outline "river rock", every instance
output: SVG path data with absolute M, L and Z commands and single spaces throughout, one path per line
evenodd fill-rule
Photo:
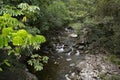
M 72 66 L 71 67 L 76 65 L 74 64 L 76 63 L 72 63 L 68 66 Z
M 68 74 L 65 75 L 66 80 L 71 80 L 68 76 Z
M 72 59 L 71 58 L 67 58 L 66 61 L 71 61 Z
M 78 37 L 78 35 L 74 33 L 70 34 L 69 36 L 74 38 Z
M 112 76 L 112 74 L 116 74 L 115 71 L 117 72 L 119 72 L 119 69 L 116 67 L 117 66 L 107 61 L 105 61 L 105 58 L 107 58 L 107 56 L 100 54 L 95 55 L 87 54 L 86 54 L 85 58 L 86 59 L 80 62 L 78 62 L 80 63 L 76 65 L 77 69 L 81 69 L 80 70 L 79 74 L 82 80 L 101 80 L 99 76 L 101 74 L 105 74 L 109 76 Z M 118 74 L 120 73 L 116 73 Z
M 77 56 L 81 55 L 79 54 L 81 53 L 77 50 L 75 54 Z
M 83 50 L 84 48 L 84 46 L 82 45 L 78 47 L 79 50 Z

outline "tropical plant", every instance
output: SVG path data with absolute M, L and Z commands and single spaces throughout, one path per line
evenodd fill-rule
M 5 51 L 5 53 L 9 54 L 7 55 L 9 56 L 2 60 L 4 62 L 1 62 L 0 66 L 4 65 L 5 63 L 8 66 L 12 65 L 12 63 L 15 63 L 11 60 L 14 58 L 7 58 L 10 56 L 14 56 L 16 57 L 15 59 L 19 62 L 18 60 L 22 58 L 22 56 L 24 56 L 28 57 L 33 56 L 32 50 L 38 50 L 40 48 L 40 44 L 45 42 L 46 40 L 44 36 L 42 35 L 37 35 L 35 31 L 34 34 L 28 33 L 31 31 L 26 31 L 30 29 L 26 28 L 26 23 L 28 28 L 29 26 L 30 28 L 28 21 L 31 17 L 34 17 L 34 13 L 35 14 L 38 9 L 39 11 L 39 7 L 35 6 L 28 5 L 27 3 L 22 3 L 20 4 L 18 6 L 14 7 L 10 5 L 6 5 L 2 6 L 0 13 L 1 13 L 0 20 L 0 50 L 4 51 Z M 43 60 L 44 63 L 45 60 L 42 59 L 39 60 L 35 57 L 30 57 L 32 58 L 31 61 L 34 58 L 35 58 L 34 60 L 36 61 L 38 60 L 39 62 L 41 64 L 43 63 L 41 61 Z M 38 68 L 41 67 L 43 67 L 43 65 L 37 65 L 38 66 L 40 67 L 36 67 L 34 68 L 37 70 L 42 70 Z M 28 49 L 29 53 L 24 51 L 25 48 L 27 51 Z M 34 30 L 37 30 L 37 28 L 34 28 Z M 3 67 L 1 67 L 0 69 L 1 71 Z M 47 57 L 45 57 L 47 58 L 46 61 L 46 63 L 48 58 Z M 37 32 L 39 32 L 38 30 Z M 33 66 L 35 66 L 34 64 Z M 31 28 L 32 30 L 32 27 Z M 40 58 L 40 55 L 39 56 Z

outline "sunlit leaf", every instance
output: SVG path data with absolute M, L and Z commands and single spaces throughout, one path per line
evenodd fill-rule
M 23 38 L 27 38 L 28 33 L 27 32 L 26 30 L 22 29 L 20 30 L 18 30 L 17 35 L 18 36 L 22 37 Z
M 0 67 L 0 71 L 3 71 L 2 67 L 1 69 Z
M 2 31 L 2 35 L 6 36 L 10 34 L 10 33 L 14 30 L 10 27 L 6 28 L 3 28 Z
M 10 64 L 7 59 L 5 61 L 4 59 L 4 63 L 8 66 L 10 66 Z
M 13 38 L 12 42 L 13 40 L 13 45 L 18 46 L 20 46 L 24 44 L 24 40 L 19 36 L 13 37 Z
M 40 35 L 36 35 L 35 38 L 36 42 L 40 43 L 44 43 L 46 40 L 44 36 Z
M 27 17 L 25 15 L 22 20 L 22 22 L 26 22 L 27 21 Z

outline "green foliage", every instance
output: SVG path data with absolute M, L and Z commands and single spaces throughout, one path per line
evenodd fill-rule
M 25 27 L 26 26 L 17 20 L 18 19 L 13 18 L 10 16 L 6 14 L 2 16 L 0 16 L 0 19 L 3 19 L 1 21 L 2 27 L 1 25 L 2 33 L 0 36 L 1 40 L 1 44 L 0 47 L 3 48 L 4 46 L 8 46 L 9 41 L 10 42 L 12 42 L 13 39 L 13 44 L 16 45 L 17 45 L 17 42 L 22 45 L 23 40 L 22 39 L 22 38 L 26 38 L 26 36 L 27 32 L 24 30 L 19 30 L 16 32 L 17 31 L 12 29 L 17 28 L 18 25 L 21 25 Z M 9 20 L 6 19 L 7 17 L 8 19 Z M 3 22 L 4 21 L 6 22 Z
M 12 16 L 19 16 L 23 15 L 23 12 L 22 11 L 17 9 L 15 6 L 5 5 L 5 6 L 1 8 L 0 15 L 5 14 L 10 14 Z
M 112 55 L 109 57 L 109 61 L 110 61 L 115 64 L 118 65 L 120 65 L 120 61 L 119 57 L 118 59 L 116 55 Z
M 31 16 L 34 20 L 35 18 L 35 12 L 36 14 L 38 10 L 39 12 L 40 8 L 39 7 L 27 4 L 28 3 L 22 3 L 18 5 L 18 9 L 19 7 L 22 13 L 23 12 L 26 17 L 31 18 Z
M 1 69 L 0 67 L 0 71 L 3 71 L 2 67 Z
M 3 28 L 2 31 L 2 35 L 5 36 L 6 36 L 12 33 L 13 31 L 14 30 L 10 27 L 6 28 Z
M 27 13 L 31 12 L 30 13 L 32 12 L 35 13 L 36 10 L 40 10 L 40 8 L 36 6 L 30 6 L 30 5 L 26 3 L 22 3 L 18 5 L 18 8 L 22 9 L 22 11 L 27 11 Z
M 57 26 L 62 26 L 63 25 L 65 20 L 67 19 L 68 15 L 68 10 L 64 2 L 60 1 L 55 1 L 47 7 L 47 11 L 46 9 L 49 19 L 48 20 L 50 21 L 52 25 Z
M 101 1 L 97 0 L 97 10 L 96 8 L 97 15 L 105 17 L 103 16 L 112 16 L 117 17 L 118 15 L 120 5 L 120 1 L 118 0 L 99 0 Z
M 74 22 L 71 24 L 77 23 L 78 27 L 76 29 L 76 25 L 72 25 L 79 33 L 79 28 L 80 30 L 81 26 L 84 28 L 89 28 L 90 31 L 88 35 L 87 33 L 88 42 L 90 43 L 94 42 L 96 44 L 95 46 L 101 47 L 105 49 L 111 53 L 114 53 L 119 54 L 120 52 L 120 32 L 119 34 L 120 30 L 119 25 L 120 25 L 119 20 L 120 22 L 120 16 L 119 12 L 120 13 L 119 9 L 120 5 L 120 1 L 118 0 L 85 0 L 87 1 L 83 0 L 71 0 L 67 2 L 67 7 L 69 8 L 69 12 L 71 17 L 71 20 Z M 79 24 L 81 25 L 78 25 Z
M 69 0 L 67 4 L 70 12 L 69 12 L 71 16 L 71 20 L 76 21 L 80 20 L 90 15 L 91 15 L 91 12 L 92 14 L 95 10 L 95 5 L 94 4 L 95 0 L 86 0 L 88 1 L 82 0 L 70 0 L 70 2 Z
M 43 69 L 43 63 L 47 63 L 48 59 L 48 57 L 44 56 L 42 56 L 42 57 L 37 54 L 33 54 L 35 55 L 32 55 L 30 60 L 28 62 L 29 65 L 34 66 L 34 69 L 38 71 Z M 41 62 L 42 60 L 42 64 Z
M 12 24 L 11 22 L 10 26 L 9 28 L 9 24 L 11 21 L 10 20 L 13 20 L 14 21 L 14 19 L 16 20 L 15 21 L 17 21 L 18 24 L 23 24 L 16 19 L 17 18 L 13 18 L 11 16 L 7 15 L 3 15 L 4 16 L 0 16 L 0 20 L 2 18 L 4 21 L 4 17 L 6 21 L 6 16 L 8 16 L 9 20 L 9 22 L 7 20 L 7 24 L 3 24 L 4 27 L 1 28 L 2 32 L 0 36 L 0 48 L 4 48 L 10 46 L 11 46 L 11 47 L 9 51 L 8 50 L 9 54 L 8 52 L 9 56 L 12 52 L 13 53 L 17 56 L 21 55 L 20 54 L 20 50 L 21 48 L 25 48 L 29 46 L 33 47 L 35 49 L 39 49 L 41 43 L 44 43 L 46 41 L 44 36 L 40 35 L 36 35 L 34 36 L 26 31 L 25 29 L 15 29 L 14 27 L 18 26 L 14 23 Z M 10 66 L 8 62 L 5 60 L 4 63 L 8 66 Z M 12 47 L 12 45 L 14 46 L 17 48 L 13 49 Z M 13 45 L 8 44 L 11 43 L 13 43 L 11 44 Z M 25 26 L 24 23 L 23 25 Z
M 10 14 L 8 15 L 16 17 L 19 16 L 24 16 L 26 17 L 22 17 L 24 18 L 22 19 L 27 18 L 25 19 L 29 18 L 29 19 L 33 18 L 31 19 L 36 20 L 35 13 L 38 13 L 36 12 L 40 10 L 40 8 L 36 6 L 30 5 L 27 3 L 19 3 L 21 4 L 14 6 L 16 5 L 10 6 L 12 5 L 6 5 L 2 6 L 2 8 L 0 10 L 0 15 L 6 14 Z M 25 22 L 26 22 L 26 21 L 25 20 Z
M 3 64 L 3 63 L 8 66 L 10 67 L 13 66 L 14 61 L 12 61 L 13 59 L 18 61 L 18 63 L 20 58 L 21 60 L 21 55 L 25 57 L 28 57 L 33 55 L 32 50 L 35 49 L 36 49 L 36 50 L 40 48 L 40 44 L 45 42 L 46 40 L 44 36 L 40 35 L 35 35 L 39 32 L 37 28 L 35 28 L 33 29 L 37 32 L 30 32 L 30 34 L 27 27 L 26 29 L 26 24 L 32 31 L 32 27 L 28 26 L 30 25 L 28 20 L 31 18 L 31 19 L 35 19 L 35 15 L 36 11 L 38 11 L 40 10 L 39 7 L 27 4 L 28 3 L 22 3 L 18 5 L 7 5 L 9 4 L 3 5 L 1 6 L 0 13 L 1 17 L 0 15 L 0 46 L 1 50 L 5 51 L 8 55 L 7 59 L 3 60 L 3 62 L 0 62 L 1 63 L 0 66 L 4 65 Z M 41 59 L 37 61 L 36 57 L 35 60 L 35 61 L 39 62 L 39 65 L 34 65 L 36 70 L 41 70 L 40 67 L 44 67 L 43 66 L 41 62 L 43 60 L 44 63 L 44 60 L 42 59 Z M 30 52 L 25 52 L 24 49 L 27 49 L 25 50 Z M 0 71 L 2 71 L 2 68 L 0 68 Z M 39 57 L 41 57 L 40 54 Z
M 38 11 L 36 15 L 37 15 L 37 19 L 39 19 L 34 23 L 37 27 L 38 28 L 42 31 L 41 32 L 49 29 L 53 29 L 58 27 L 62 27 L 64 25 L 68 23 L 69 13 L 69 12 L 65 3 L 61 0 L 37 0 L 33 1 L 33 4 L 38 5 L 40 8 L 40 12 Z
M 83 24 L 76 22 L 78 23 L 73 23 L 68 25 L 73 27 L 72 28 L 76 31 L 74 32 L 78 34 L 80 33 L 80 29 L 82 29 L 83 25 Z
M 17 37 L 14 37 L 12 41 L 13 41 L 13 45 L 18 46 L 20 46 L 24 44 L 24 40 L 19 36 L 15 36 Z
M 9 14 L 5 14 L 2 16 L 0 16 L 0 29 L 7 27 L 18 28 L 18 27 L 21 28 L 25 27 L 25 25 L 17 20 L 16 18 L 12 18 Z
M 4 60 L 4 63 L 8 66 L 10 66 L 10 64 L 8 60 Z
M 52 29 L 63 26 L 66 26 L 71 23 L 75 23 L 73 22 L 77 23 L 77 22 L 81 24 L 85 18 L 90 16 L 95 14 L 93 14 L 95 10 L 96 9 L 94 4 L 95 2 L 95 0 L 86 0 L 88 1 L 82 0 L 67 0 L 69 1 L 65 0 L 49 0 L 51 1 L 45 0 L 46 1 L 42 0 L 37 0 L 32 2 L 40 7 L 40 12 L 37 13 L 37 17 L 38 21 L 36 21 L 37 27 L 42 31 L 50 29 Z
M 120 36 L 119 31 L 120 33 L 119 22 L 119 18 L 120 20 L 119 13 L 120 13 L 119 9 L 120 5 L 120 1 L 116 0 L 97 0 L 96 5 L 96 12 L 95 10 L 96 16 L 95 14 L 96 27 L 92 27 L 94 28 L 98 31 L 100 31 L 92 34 L 94 34 L 99 37 L 98 38 L 98 39 L 95 40 L 100 42 L 100 44 L 99 45 L 103 47 L 109 51 L 111 53 L 115 53 L 119 54 L 120 52 L 120 45 L 119 45 L 120 43 L 119 38 L 120 40 L 119 34 Z
M 5 37 L 0 35 L 0 48 L 3 48 L 4 46 L 8 46 L 8 38 Z

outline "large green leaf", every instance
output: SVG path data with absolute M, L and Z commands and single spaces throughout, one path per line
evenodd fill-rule
M 6 28 L 3 28 L 2 31 L 2 35 L 5 36 L 9 35 L 9 34 L 14 30 L 10 27 Z
M 35 37 L 35 41 L 38 43 L 44 43 L 46 40 L 44 36 L 40 35 L 36 35 Z
M 23 38 L 27 38 L 28 34 L 26 30 L 22 29 L 17 32 L 17 36 L 19 36 Z
M 21 46 L 24 45 L 24 40 L 21 38 L 23 37 L 17 36 L 12 38 L 14 39 L 11 41 L 13 41 L 13 45 L 17 46 Z
M 5 58 L 4 63 L 8 66 L 10 66 L 10 64 L 8 60 L 6 59 Z
M 2 16 L 0 16 L 0 27 L 4 28 L 7 27 L 11 27 L 15 28 L 20 27 L 24 27 L 26 26 L 15 18 L 11 17 L 9 14 L 5 14 Z
M 0 66 L 0 71 L 4 71 L 3 70 Z
M 6 5 L 1 9 L 0 14 L 0 15 L 5 14 L 10 14 L 12 16 L 18 16 L 23 15 L 23 12 L 15 7 L 15 6 Z

